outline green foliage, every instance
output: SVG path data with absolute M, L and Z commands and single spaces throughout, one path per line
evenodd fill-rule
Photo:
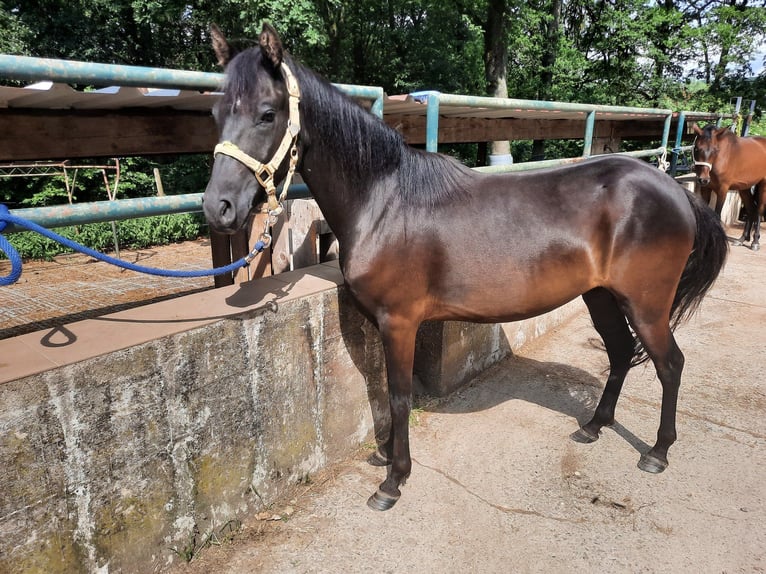
M 119 244 L 121 248 L 139 249 L 199 238 L 205 232 L 203 217 L 199 214 L 174 214 L 129 220 L 116 223 L 118 232 Z M 59 254 L 73 252 L 58 243 L 34 232 L 20 232 L 8 236 L 9 241 L 24 259 L 40 259 L 49 260 Z M 58 234 L 99 251 L 105 252 L 114 250 L 114 235 L 110 223 L 98 223 L 71 227 L 66 227 L 55 230 Z

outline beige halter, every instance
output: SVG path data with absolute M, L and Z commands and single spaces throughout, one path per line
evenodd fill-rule
M 285 198 L 298 161 L 297 138 L 300 131 L 300 119 L 299 112 L 300 92 L 298 84 L 292 72 L 286 64 L 282 62 L 281 69 L 285 79 L 289 96 L 289 116 L 287 128 L 279 147 L 270 161 L 266 164 L 262 163 L 245 153 L 235 144 L 227 140 L 215 145 L 214 156 L 221 154 L 234 158 L 250 169 L 267 194 L 269 214 L 275 216 L 283 212 L 282 203 Z M 283 183 L 283 189 L 278 199 L 276 196 L 276 185 L 274 181 L 274 175 L 289 151 L 290 156 L 288 172 Z

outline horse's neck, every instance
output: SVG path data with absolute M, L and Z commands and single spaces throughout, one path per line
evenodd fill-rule
M 327 114 L 341 113 L 340 108 L 333 107 L 329 109 L 311 110 L 302 116 L 302 125 L 308 145 L 302 158 L 300 172 L 333 231 L 342 242 L 353 231 L 361 215 L 368 216 L 386 202 L 385 193 L 391 191 L 391 187 L 379 184 L 386 176 L 380 165 L 374 146 L 376 131 L 384 127 L 370 123 L 363 109 L 345 107 L 343 121 L 351 124 L 344 136 L 331 121 L 314 121 L 320 112 Z M 304 109 L 319 105 L 319 98 L 304 97 L 301 104 Z M 356 130 L 354 122 L 364 125 L 368 137 L 360 137 L 361 130 Z M 358 139 L 352 146 L 343 138 Z

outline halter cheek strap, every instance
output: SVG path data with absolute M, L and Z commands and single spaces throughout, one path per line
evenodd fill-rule
M 694 151 L 696 143 L 696 137 L 695 140 L 692 146 L 692 157 L 694 166 L 700 166 L 707 167 L 712 172 L 713 168 L 712 164 L 708 162 L 699 161 L 698 162 L 694 156 Z
M 287 128 L 279 146 L 270 161 L 264 164 L 244 152 L 235 143 L 228 141 L 223 141 L 214 147 L 214 156 L 226 155 L 235 159 L 247 167 L 254 175 L 267 194 L 269 213 L 273 215 L 279 215 L 282 211 L 281 204 L 284 200 L 296 168 L 298 159 L 297 140 L 300 129 L 300 117 L 299 113 L 300 91 L 297 81 L 288 66 L 282 61 L 281 70 L 286 82 L 289 98 L 289 116 Z M 289 152 L 290 157 L 288 171 L 283 183 L 283 189 L 279 199 L 276 195 L 276 185 L 273 177 Z

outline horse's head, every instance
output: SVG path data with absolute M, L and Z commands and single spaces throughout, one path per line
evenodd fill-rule
M 694 162 L 694 170 L 700 184 L 704 186 L 709 185 L 714 165 L 719 152 L 721 138 L 725 137 L 726 133 L 730 131 L 730 127 L 717 128 L 712 125 L 708 125 L 701 129 L 696 123 L 691 125 L 696 135 L 692 153 Z
M 290 179 L 297 163 L 297 138 L 299 129 L 297 82 L 283 60 L 282 44 L 275 30 L 265 23 L 259 39 L 260 46 L 237 53 L 215 25 L 211 31 L 214 49 L 220 64 L 226 68 L 226 80 L 223 96 L 212 111 L 219 131 L 219 143 L 215 149 L 215 158 L 211 176 L 203 197 L 203 209 L 208 222 L 215 230 L 226 233 L 233 233 L 246 226 L 251 210 L 266 199 L 272 211 L 277 209 L 276 186 L 286 178 Z

